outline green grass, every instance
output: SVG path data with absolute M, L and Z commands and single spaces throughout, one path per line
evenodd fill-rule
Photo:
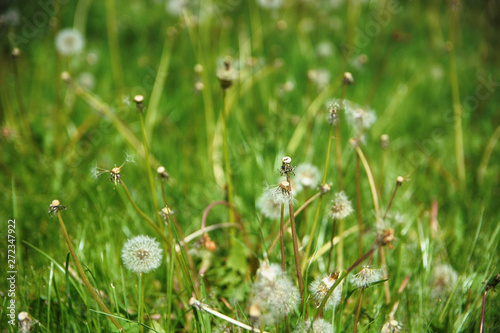
M 102 332 L 117 331 L 81 282 L 56 217 L 48 216 L 49 204 L 56 198 L 68 209 L 61 212 L 72 243 L 91 283 L 102 292 L 104 302 L 128 332 L 138 332 L 138 278 L 124 268 L 120 253 L 126 240 L 143 233 L 160 240 L 165 255 L 161 267 L 144 276 L 144 313 L 152 317 L 143 323 L 159 332 L 185 331 L 218 332 L 232 324 L 188 305 L 193 293 L 212 309 L 248 324 L 256 269 L 279 232 L 279 220 L 262 219 L 256 202 L 267 183 L 277 185 L 282 156 L 291 156 L 293 165 L 310 162 L 323 171 L 329 134 L 327 100 L 341 97 L 343 72 L 351 72 L 356 83 L 346 89 L 346 99 L 375 110 L 378 119 L 367 132 L 361 148 L 374 175 L 381 214 L 386 210 L 398 176 L 407 178 L 395 196 L 386 225 L 395 229 L 394 250 L 385 249 L 390 304 L 386 304 L 383 283 L 364 291 L 358 332 L 379 332 L 398 300 L 395 317 L 407 332 L 479 332 L 484 282 L 500 271 L 500 211 L 496 208 L 500 193 L 498 131 L 500 123 L 498 24 L 491 11 L 470 1 L 459 4 L 454 50 L 464 144 L 456 148 L 450 58 L 450 4 L 386 1 L 384 11 L 379 4 L 341 4 L 336 10 L 324 1 L 292 1 L 279 10 L 265 10 L 254 1 L 201 1 L 200 6 L 191 5 L 181 18 L 166 14 L 164 1 L 116 1 L 118 49 L 109 39 L 110 1 L 81 1 L 64 3 L 55 13 L 34 1 L 0 9 L 19 8 L 22 20 L 17 26 L 1 25 L 0 82 L 1 128 L 0 193 L 2 269 L 7 262 L 8 219 L 16 219 L 16 314 L 26 310 L 35 323 L 31 332 Z M 240 79 L 227 91 L 228 143 L 235 207 L 245 229 L 221 228 L 208 233 L 218 248 L 211 253 L 200 245 L 200 236 L 187 245 L 188 250 L 172 256 L 170 239 L 178 240 L 173 223 L 161 227 L 163 238 L 135 211 L 120 184 L 111 183 L 108 172 L 95 179 L 90 172 L 94 166 L 110 170 L 133 154 L 135 161 L 121 167 L 121 175 L 135 203 L 154 223 L 158 223 L 144 155 L 140 118 L 132 99 L 138 94 L 145 95 L 145 126 L 153 178 L 158 165 L 164 165 L 171 178 L 165 184 L 165 195 L 184 236 L 200 230 L 203 212 L 213 202 L 226 199 L 222 128 L 223 94 L 215 73 L 228 55 L 239 69 Z M 334 223 L 327 213 L 334 193 L 339 191 L 335 147 L 332 141 L 327 181 L 333 189 L 323 197 L 311 253 L 328 243 Z M 355 205 L 356 153 L 348 141 L 357 134 L 341 113 L 341 138 L 344 191 Z M 360 165 L 364 252 L 368 251 L 377 233 L 372 194 L 365 169 Z M 344 286 L 342 303 L 334 312 L 335 332 L 352 332 L 359 293 L 350 282 Z M 80 54 L 63 58 L 57 53 L 54 41 L 58 29 L 74 27 L 84 30 L 85 47 Z M 431 277 L 440 264 L 449 264 L 457 273 L 457 283 L 437 298 Z M 499 296 L 488 292 L 483 332 L 500 331 Z M 317 199 L 296 218 L 299 242 L 312 229 Z M 358 230 L 344 238 L 344 270 L 359 258 Z M 0 327 L 15 332 L 8 322 L 9 286 L 5 278 L 0 281 L 1 300 Z M 327 273 L 328 251 L 310 264 L 304 279 L 309 282 Z M 217 205 L 208 213 L 207 226 L 231 220 L 227 206 Z M 297 286 L 291 236 L 285 233 L 286 271 Z M 320 88 L 308 78 L 311 69 L 328 69 L 331 78 Z M 96 85 L 86 93 L 76 87 L 80 73 L 91 72 Z M 464 149 L 465 182 L 461 182 L 456 160 L 457 149 Z M 287 317 L 291 331 L 303 319 L 304 313 L 298 309 Z M 334 53 L 324 58 L 315 49 L 323 41 L 330 42 Z M 384 170 L 380 135 L 391 137 Z M 297 194 L 295 210 L 317 191 Z M 160 208 L 164 207 L 159 179 L 153 181 Z M 358 224 L 354 213 L 343 222 L 346 231 Z M 198 20 L 208 6 L 216 6 L 216 13 L 204 20 Z M 280 263 L 279 244 L 268 257 L 271 263 Z M 372 260 L 372 268 L 382 268 L 378 250 Z M 69 85 L 60 78 L 66 70 L 74 80 Z M 316 307 L 306 301 L 309 317 L 316 315 Z M 282 90 L 286 80 L 294 83 L 293 91 Z M 362 53 L 369 59 L 364 65 L 355 65 Z M 331 267 L 335 268 L 338 248 L 334 246 Z M 10 54 L 16 46 L 22 53 L 15 60 Z M 197 80 L 204 84 L 203 91 L 194 91 Z M 324 312 L 324 318 L 332 323 L 332 310 Z M 194 72 L 196 63 L 204 66 L 201 75 Z M 265 327 L 266 332 L 276 332 L 275 324 Z M 408 283 L 401 293 L 397 291 L 408 276 Z M 352 54 L 342 52 L 350 44 Z M 352 271 L 356 274 L 368 260 Z M 89 53 L 99 60 L 89 62 Z M 386 174 L 382 187 L 380 173 Z

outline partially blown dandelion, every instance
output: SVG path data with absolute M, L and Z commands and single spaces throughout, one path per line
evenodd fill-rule
M 346 218 L 348 216 L 353 212 L 352 205 L 345 193 L 343 191 L 335 194 L 335 197 L 333 201 L 332 199 L 332 205 L 331 209 L 330 214 L 333 219 L 341 220 Z
M 376 282 L 381 280 L 383 275 L 381 270 L 379 269 L 372 269 L 368 267 L 364 267 L 360 272 L 353 276 L 354 277 L 350 280 L 356 287 L 364 289 L 368 288 L 372 283 Z
M 321 177 L 319 169 L 313 165 L 305 163 L 297 166 L 294 172 L 296 176 L 294 181 L 296 191 L 299 192 L 305 188 L 309 189 L 317 187 L 320 181 L 320 177 Z
M 309 289 L 311 293 L 311 298 L 317 308 L 320 306 L 331 287 L 333 286 L 339 277 L 339 272 L 335 272 L 330 275 L 317 279 L 310 284 Z M 328 299 L 325 305 L 325 309 L 326 308 L 332 309 L 340 303 L 342 290 L 341 284 L 339 284 L 334 290 Z
M 311 328 L 311 324 L 310 320 L 308 320 L 302 324 L 298 325 L 298 326 L 294 331 L 294 333 L 304 333 L 308 332 L 321 333 L 333 333 L 334 331 L 334 327 L 329 323 L 323 319 L 319 318 L 312 323 L 312 330 Z
M 162 259 L 162 250 L 159 243 L 155 241 L 155 239 L 148 236 L 141 235 L 128 240 L 125 244 L 122 250 L 122 259 L 126 268 L 137 273 L 147 273 L 159 267 Z

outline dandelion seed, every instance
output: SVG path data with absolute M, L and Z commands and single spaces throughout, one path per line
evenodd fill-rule
M 77 30 L 69 28 L 59 30 L 59 33 L 57 34 L 55 42 L 57 51 L 63 56 L 67 56 L 74 55 L 80 53 L 83 49 L 85 44 L 83 35 Z
M 330 215 L 333 219 L 340 220 L 344 219 L 350 215 L 353 211 L 352 205 L 350 201 L 348 199 L 345 193 L 343 191 L 335 194 L 335 197 L 333 201 L 332 199 L 332 205 L 330 213 Z
M 313 165 L 304 163 L 297 166 L 295 173 L 296 177 L 295 178 L 295 188 L 298 193 L 305 188 L 309 189 L 317 187 L 320 181 L 320 177 L 321 177 L 319 169 Z
M 449 294 L 455 285 L 457 281 L 458 276 L 456 272 L 451 265 L 447 264 L 440 264 L 433 269 L 431 279 L 432 295 L 436 297 L 440 297 Z
M 114 168 L 110 169 L 111 170 L 100 168 L 96 165 L 91 169 L 91 173 L 92 177 L 96 179 L 101 175 L 105 173 L 109 173 L 110 175 L 110 180 L 116 185 L 121 183 L 121 169 L 125 164 L 130 163 L 134 163 L 135 165 L 134 156 L 132 155 L 127 154 L 125 160 L 121 165 L 117 167 L 115 163 Z
M 315 320 L 312 325 L 312 331 L 311 328 L 311 324 L 310 320 L 308 320 L 297 327 L 294 331 L 294 333 L 306 333 L 311 331 L 315 333 L 333 333 L 334 331 L 334 327 L 329 323 L 320 317 L 319 319 Z
M 309 289 L 311 293 L 311 298 L 317 308 L 320 306 L 327 294 L 330 289 L 335 283 L 339 276 L 339 272 L 335 272 L 330 275 L 317 279 L 310 284 Z M 326 308 L 332 309 L 340 303 L 342 290 L 342 284 L 339 284 L 334 290 L 328 299 L 325 305 L 325 309 Z
M 356 287 L 364 289 L 368 288 L 372 283 L 379 281 L 382 279 L 382 271 L 379 269 L 372 269 L 368 267 L 364 267 L 361 271 L 352 277 L 351 281 Z
M 162 250 L 159 243 L 155 241 L 155 239 L 148 236 L 141 235 L 128 240 L 125 244 L 122 250 L 122 259 L 126 268 L 136 273 L 147 273 L 159 267 L 162 259 Z

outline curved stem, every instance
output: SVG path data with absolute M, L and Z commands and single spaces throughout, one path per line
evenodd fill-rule
M 117 328 L 121 332 L 125 332 L 124 328 L 123 328 L 112 314 L 110 310 L 106 306 L 98 295 L 89 281 L 86 275 L 73 247 L 70 241 L 70 239 L 60 212 L 57 212 L 57 216 L 67 245 L 72 257 L 76 267 L 82 279 L 82 280 L 94 299 L 98 304 L 102 311 L 110 315 L 108 317 Z
M 380 226 L 380 210 L 379 205 L 378 196 L 374 179 L 373 174 L 369 165 L 360 147 L 356 145 L 356 151 L 362 163 L 368 178 L 369 183 L 371 191 L 372 197 L 373 202 L 376 216 L 377 226 Z

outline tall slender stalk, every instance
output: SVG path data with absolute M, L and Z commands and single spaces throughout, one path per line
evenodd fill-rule
M 285 272 L 285 258 L 284 239 L 284 203 L 282 203 L 281 206 L 280 226 L 280 235 L 281 255 L 281 266 L 283 274 L 284 276 Z
M 143 323 L 144 321 L 144 290 L 143 281 L 144 275 L 141 271 L 138 275 L 139 280 L 138 293 L 138 317 L 139 329 L 141 333 L 144 331 Z
M 223 90 L 223 106 L 222 110 L 223 136 L 223 152 L 225 168 L 226 183 L 227 189 L 227 199 L 230 206 L 233 207 L 234 205 L 233 191 L 232 176 L 229 151 L 228 132 L 228 112 L 226 109 L 227 105 L 226 90 Z M 230 222 L 234 222 L 234 212 L 230 209 L 229 220 Z
M 464 145 L 462 123 L 462 107 L 460 102 L 458 77 L 457 73 L 456 56 L 455 50 L 457 43 L 457 37 L 458 23 L 457 25 L 458 17 L 458 5 L 452 3 L 450 22 L 450 33 L 451 49 L 449 53 L 450 73 L 450 83 L 451 87 L 454 116 L 455 147 L 455 154 L 458 178 L 462 189 L 465 187 L 466 176 L 464 154 Z
M 102 311 L 108 314 L 107 318 L 111 321 L 120 332 L 125 332 L 125 330 L 116 319 L 97 294 L 87 277 L 73 247 L 71 243 L 70 238 L 61 215 L 60 211 L 57 211 L 57 216 L 60 223 L 61 229 L 67 245 L 76 267 L 83 282 L 89 291 L 91 295 L 98 304 Z
M 357 303 L 356 310 L 354 325 L 353 329 L 353 333 L 356 333 L 359 320 L 361 307 L 364 294 L 364 288 L 361 288 L 360 296 Z
M 144 99 L 142 95 L 138 95 L 134 97 L 134 101 L 136 102 L 137 108 L 140 118 L 142 136 L 145 155 L 145 161 L 148 177 L 150 189 L 156 214 L 157 220 L 160 230 L 164 230 L 164 224 L 159 214 L 159 207 L 157 195 L 155 190 L 154 181 L 151 168 L 149 150 L 145 126 L 143 113 L 144 109 L 143 99 Z
M 119 44 L 117 28 L 116 9 L 116 4 L 115 0 L 106 0 L 106 16 L 107 30 L 109 45 L 109 49 L 111 60 L 111 67 L 115 85 L 115 89 L 120 92 L 122 91 L 124 81 L 123 77 L 121 59 L 119 48 Z
M 363 229 L 362 210 L 361 195 L 360 172 L 360 160 L 359 155 L 356 155 L 356 165 L 355 176 L 356 198 L 356 213 L 359 232 L 358 233 L 358 241 L 359 255 L 361 256 L 363 253 Z

